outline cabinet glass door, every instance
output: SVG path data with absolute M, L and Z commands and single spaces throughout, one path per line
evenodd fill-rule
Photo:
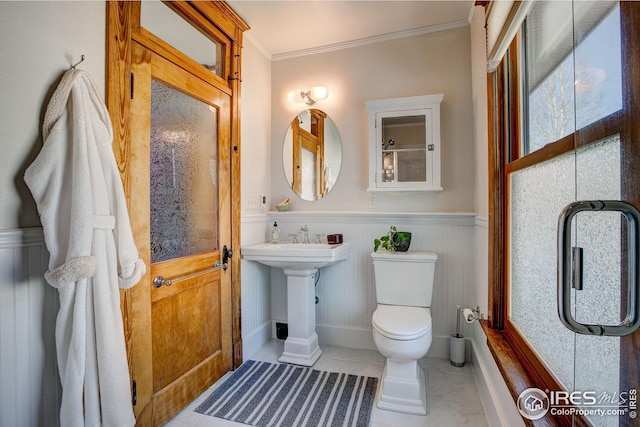
M 383 182 L 427 182 L 427 140 L 426 131 L 427 115 L 413 115 L 411 116 L 385 117 L 381 118 L 381 158 L 382 170 L 381 174 Z

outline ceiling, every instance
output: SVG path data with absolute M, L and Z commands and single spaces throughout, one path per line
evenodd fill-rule
M 324 0 L 293 0 L 285 1 L 265 0 L 259 1 L 227 0 L 228 4 L 252 27 L 245 35 L 271 59 L 275 60 L 332 50 L 388 39 L 403 37 L 452 28 L 468 24 L 474 4 L 473 0 L 434 1 L 430 0 L 396 1 L 372 1 L 356 0 L 346 1 Z

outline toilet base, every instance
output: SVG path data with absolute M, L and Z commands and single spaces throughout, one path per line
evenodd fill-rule
M 382 381 L 376 392 L 376 406 L 380 409 L 404 413 L 420 415 L 426 415 L 427 411 L 426 398 L 426 385 L 424 373 L 415 360 L 413 361 L 399 361 L 387 359 L 383 373 Z

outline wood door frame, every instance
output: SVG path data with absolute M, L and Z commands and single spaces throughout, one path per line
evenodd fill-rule
M 292 165 L 292 187 L 295 193 L 301 196 L 302 192 L 303 167 L 302 154 L 303 149 L 309 151 L 315 155 L 314 173 L 316 177 L 315 194 L 316 199 L 321 199 L 324 195 L 325 184 L 324 175 L 324 157 L 325 147 L 324 124 L 326 113 L 316 109 L 309 110 L 311 123 L 310 132 L 300 127 L 300 119 L 297 115 L 291 122 L 293 148 L 292 153 L 293 158 Z
M 222 78 L 201 70 L 198 65 L 189 68 L 190 72 L 231 95 L 230 157 L 231 161 L 231 246 L 239 255 L 241 210 L 240 191 L 240 124 L 241 56 L 243 33 L 250 28 L 224 1 L 205 1 L 195 2 L 175 1 L 168 4 L 174 11 L 212 37 L 225 45 L 225 57 L 227 61 Z M 111 117 L 114 135 L 113 150 L 123 183 L 128 205 L 130 204 L 132 181 L 136 179 L 133 173 L 139 160 L 131 153 L 130 126 L 133 113 L 130 108 L 133 82 L 131 77 L 132 43 L 134 38 L 143 42 L 151 40 L 140 29 L 140 1 L 107 1 L 106 6 L 107 32 L 106 60 L 106 102 Z M 144 291 L 143 286 L 137 286 L 129 290 L 121 290 L 121 305 L 123 314 L 127 352 L 130 368 L 134 358 L 138 357 L 132 345 L 134 338 L 138 347 L 151 349 L 150 331 L 137 330 L 132 318 L 138 315 L 150 315 L 150 307 L 133 306 L 135 300 L 132 294 Z M 231 261 L 232 325 L 233 367 L 238 367 L 242 362 L 240 258 L 237 254 Z M 148 405 L 134 405 L 134 411 L 139 425 L 150 425 L 152 414 Z M 152 385 L 138 383 L 135 392 L 138 401 L 151 402 Z M 136 242 L 147 240 L 148 229 L 133 229 Z M 151 367 L 146 367 L 144 372 L 131 372 L 133 382 L 136 377 L 151 378 Z M 168 50 L 165 56 L 170 62 L 172 52 Z M 149 273 L 141 280 L 149 282 Z

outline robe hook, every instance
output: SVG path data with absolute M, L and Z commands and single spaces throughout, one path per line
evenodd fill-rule
M 71 66 L 70 69 L 71 69 L 75 70 L 77 66 L 81 64 L 85 59 L 85 55 L 83 54 L 81 57 L 80 61 Z

